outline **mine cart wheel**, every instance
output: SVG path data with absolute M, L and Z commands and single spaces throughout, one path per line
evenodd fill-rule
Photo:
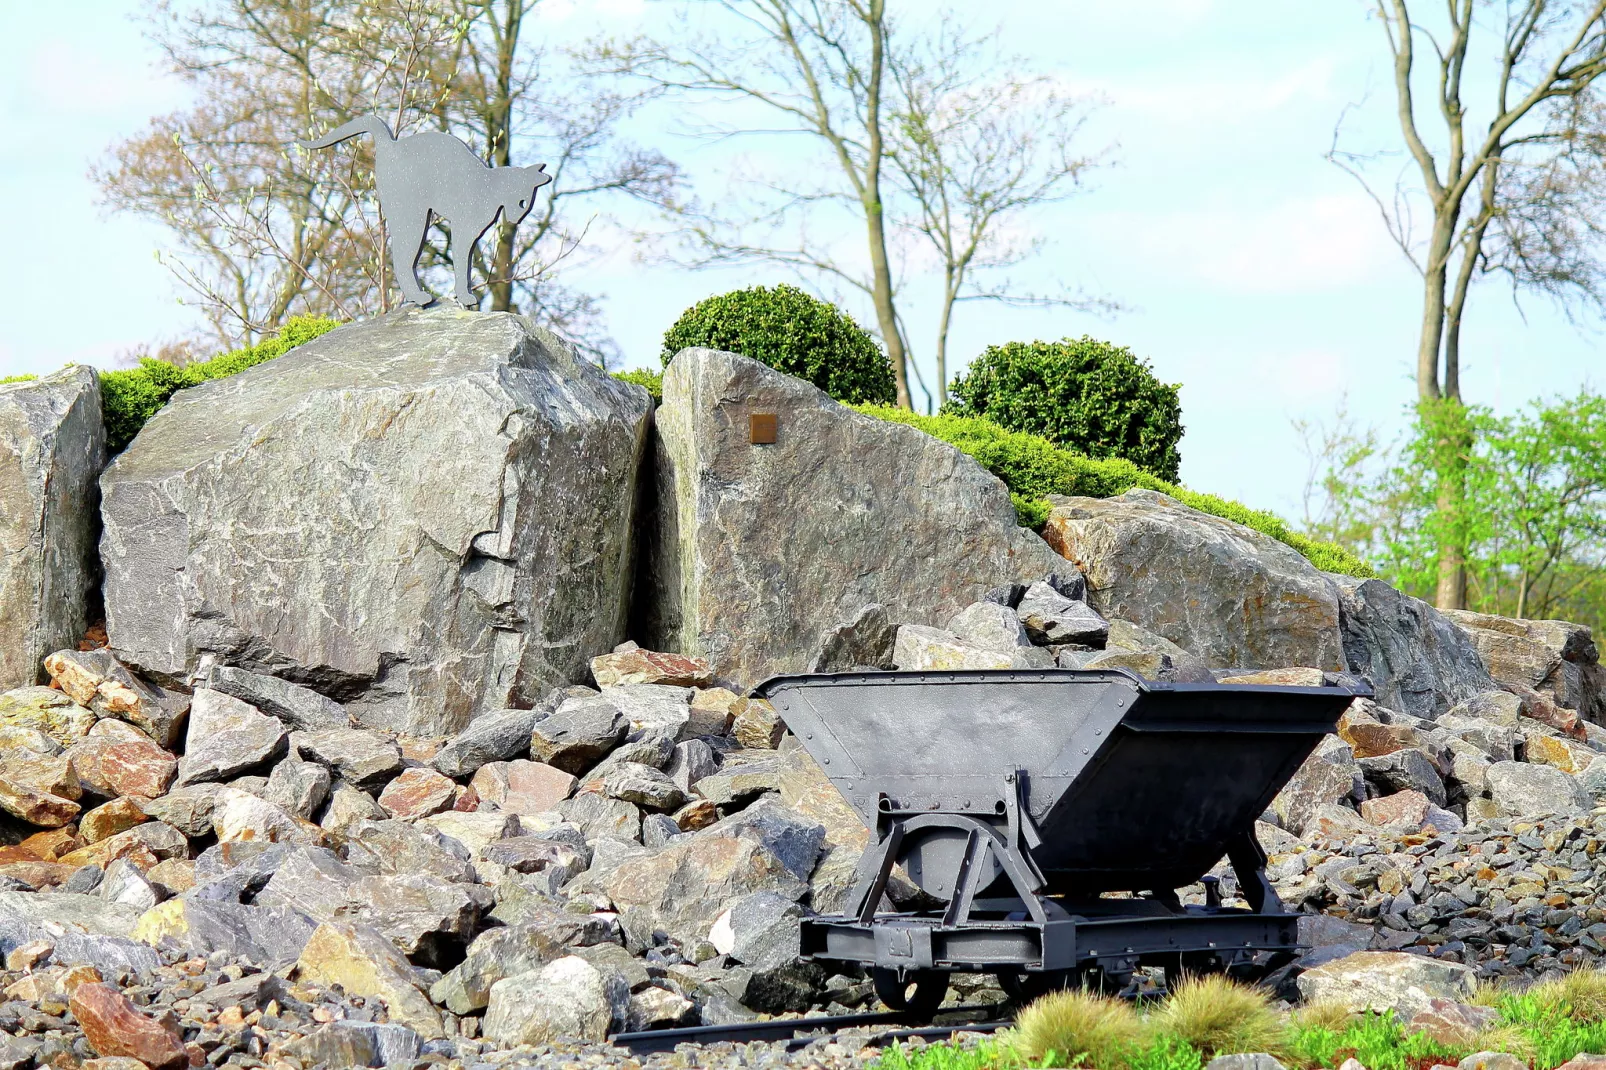
M 900 976 L 897 970 L 876 968 L 871 973 L 876 996 L 891 1010 L 907 1013 L 911 1018 L 928 1019 L 936 1013 L 948 991 L 948 973 L 930 970 L 910 971 Z
M 1002 971 L 997 975 L 1000 987 L 1015 1004 L 1024 1004 L 1050 993 L 1066 989 L 1081 989 L 1103 995 L 1117 995 L 1131 982 L 1132 972 L 1106 973 L 1102 968 L 1092 967 L 1087 969 L 1035 972 L 1018 972 Z

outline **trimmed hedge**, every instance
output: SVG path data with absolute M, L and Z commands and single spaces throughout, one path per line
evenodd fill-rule
M 794 287 L 783 284 L 770 288 L 757 286 L 708 298 L 686 310 L 665 334 L 661 356 L 665 367 L 682 348 L 698 346 L 736 353 L 812 383 L 839 401 L 854 403 L 891 403 L 897 398 L 892 364 L 875 339 L 845 312 Z
M 859 405 L 856 410 L 881 419 L 910 425 L 960 449 L 1002 480 L 1010 490 L 1021 525 L 1037 529 L 1045 522 L 1052 507 L 1044 498 L 1050 494 L 1103 498 L 1116 496 L 1135 486 L 1161 492 L 1199 511 L 1236 522 L 1278 540 L 1298 551 L 1320 570 L 1360 577 L 1376 575 L 1366 563 L 1338 544 L 1316 541 L 1290 528 L 1280 517 L 1213 495 L 1195 492 L 1161 479 L 1127 460 L 1117 458 L 1095 459 L 1060 448 L 1042 437 L 1005 429 L 985 419 L 952 415 L 924 416 L 886 405 Z
M 1160 382 L 1148 364 L 1126 348 L 1085 336 L 1053 342 L 1014 342 L 988 347 L 951 384 L 952 397 L 944 411 L 957 416 L 981 416 L 1009 430 L 1039 435 L 1056 445 L 1093 458 L 1124 458 L 1168 481 L 1177 481 L 1180 464 L 1179 442 L 1184 432 L 1178 386 Z
M 662 403 L 662 389 L 663 373 L 645 369 L 632 369 L 630 370 L 611 373 L 614 378 L 640 386 L 647 390 L 657 405 Z
M 141 358 L 137 368 L 101 373 L 102 403 L 109 452 L 115 453 L 125 449 L 145 423 L 179 390 L 210 380 L 225 378 L 272 359 L 339 326 L 339 321 L 320 317 L 303 316 L 290 318 L 274 338 L 200 362 L 178 367 L 168 362 L 149 357 Z

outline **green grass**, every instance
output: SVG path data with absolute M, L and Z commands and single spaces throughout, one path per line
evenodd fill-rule
M 0 385 L 37 380 L 38 376 L 33 374 L 21 374 L 12 376 L 0 377 Z
M 1332 1069 L 1352 1057 L 1369 1070 L 1417 1070 L 1438 1063 L 1453 1065 L 1474 1052 L 1497 1051 L 1515 1055 L 1537 1070 L 1553 1070 L 1580 1054 L 1606 1054 L 1606 971 L 1580 971 L 1564 979 L 1498 995 L 1494 1002 L 1499 1017 L 1493 1026 L 1463 1044 L 1445 1045 L 1407 1029 L 1392 1012 L 1349 1015 L 1329 1006 L 1306 1009 L 1287 1015 L 1277 1013 L 1264 993 L 1211 978 L 1180 987 L 1177 996 L 1139 1009 L 1115 1000 L 1078 992 L 1050 994 L 1023 1010 L 1014 1027 L 981 1044 L 937 1044 L 922 1048 L 891 1047 L 874 1065 L 875 1070 L 1025 1070 L 1037 1067 L 1080 1067 L 1089 1070 L 1199 1070 L 1214 1055 L 1267 1052 L 1296 1070 Z
M 1282 518 L 1218 496 L 1196 492 L 1168 482 L 1123 459 L 1095 459 L 1060 448 L 1040 436 L 1009 431 L 982 418 L 947 415 L 925 416 L 890 406 L 858 405 L 855 410 L 881 419 L 910 425 L 958 448 L 1002 480 L 1010 490 L 1021 525 L 1036 529 L 1046 521 L 1051 508 L 1045 497 L 1052 494 L 1101 498 L 1117 496 L 1134 487 L 1161 492 L 1196 510 L 1236 522 L 1292 547 L 1323 571 L 1366 578 L 1376 575 L 1369 565 L 1339 545 L 1314 540 L 1292 529 Z

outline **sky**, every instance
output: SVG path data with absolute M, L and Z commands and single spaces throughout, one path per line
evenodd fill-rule
M 986 7 L 1006 50 L 1021 54 L 1029 68 L 1104 101 L 1082 134 L 1088 151 L 1108 149 L 1108 160 L 1079 196 L 1035 215 L 1030 225 L 1048 241 L 1042 256 L 1011 274 L 1025 290 L 1079 287 L 1123 304 L 1119 315 L 974 304 L 962 308 L 949 349 L 959 365 L 993 342 L 1089 334 L 1130 346 L 1167 382 L 1180 383 L 1184 424 L 1182 476 L 1187 485 L 1299 518 L 1307 468 L 1293 420 L 1329 421 L 1343 401 L 1359 420 L 1393 433 L 1410 401 L 1421 281 L 1388 237 L 1372 204 L 1355 181 L 1324 158 L 1342 116 L 1345 148 L 1387 151 L 1397 143 L 1381 31 L 1361 0 L 1290 4 L 1285 0 L 997 0 Z M 133 348 L 184 336 L 199 323 L 157 255 L 165 240 L 160 225 L 106 213 L 87 174 L 118 139 L 138 132 L 152 116 L 184 106 L 187 88 L 163 71 L 133 2 L 77 0 L 70 21 L 44 4 L 9 4 L 0 53 L 0 188 L 18 257 L 0 327 L 0 374 L 48 371 L 72 361 L 108 367 Z M 1601 325 L 1576 324 L 1540 298 L 1517 302 L 1496 282 L 1474 293 L 1463 344 L 1463 395 L 1501 411 L 1600 381 Z M 694 301 L 754 281 L 787 281 L 777 269 L 704 270 L 644 259 L 622 241 L 599 252 L 569 282 L 603 295 L 608 327 L 629 366 L 657 366 L 661 332 Z M 711 146 L 668 117 L 647 115 L 638 134 L 684 162 L 704 193 L 718 196 L 722 173 L 767 151 L 783 162 L 786 150 L 763 144 Z M 649 0 L 549 0 L 545 10 L 555 39 L 653 25 L 666 8 Z M 931 380 L 931 278 L 914 276 L 908 293 L 912 340 Z M 864 323 L 874 322 L 868 307 L 849 307 Z

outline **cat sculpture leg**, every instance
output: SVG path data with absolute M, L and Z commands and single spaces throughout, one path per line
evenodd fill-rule
M 476 310 L 480 300 L 471 288 L 470 272 L 475 244 L 485 228 L 477 230 L 454 225 L 451 232 L 450 253 L 454 269 L 454 295 L 459 305 L 465 309 Z

